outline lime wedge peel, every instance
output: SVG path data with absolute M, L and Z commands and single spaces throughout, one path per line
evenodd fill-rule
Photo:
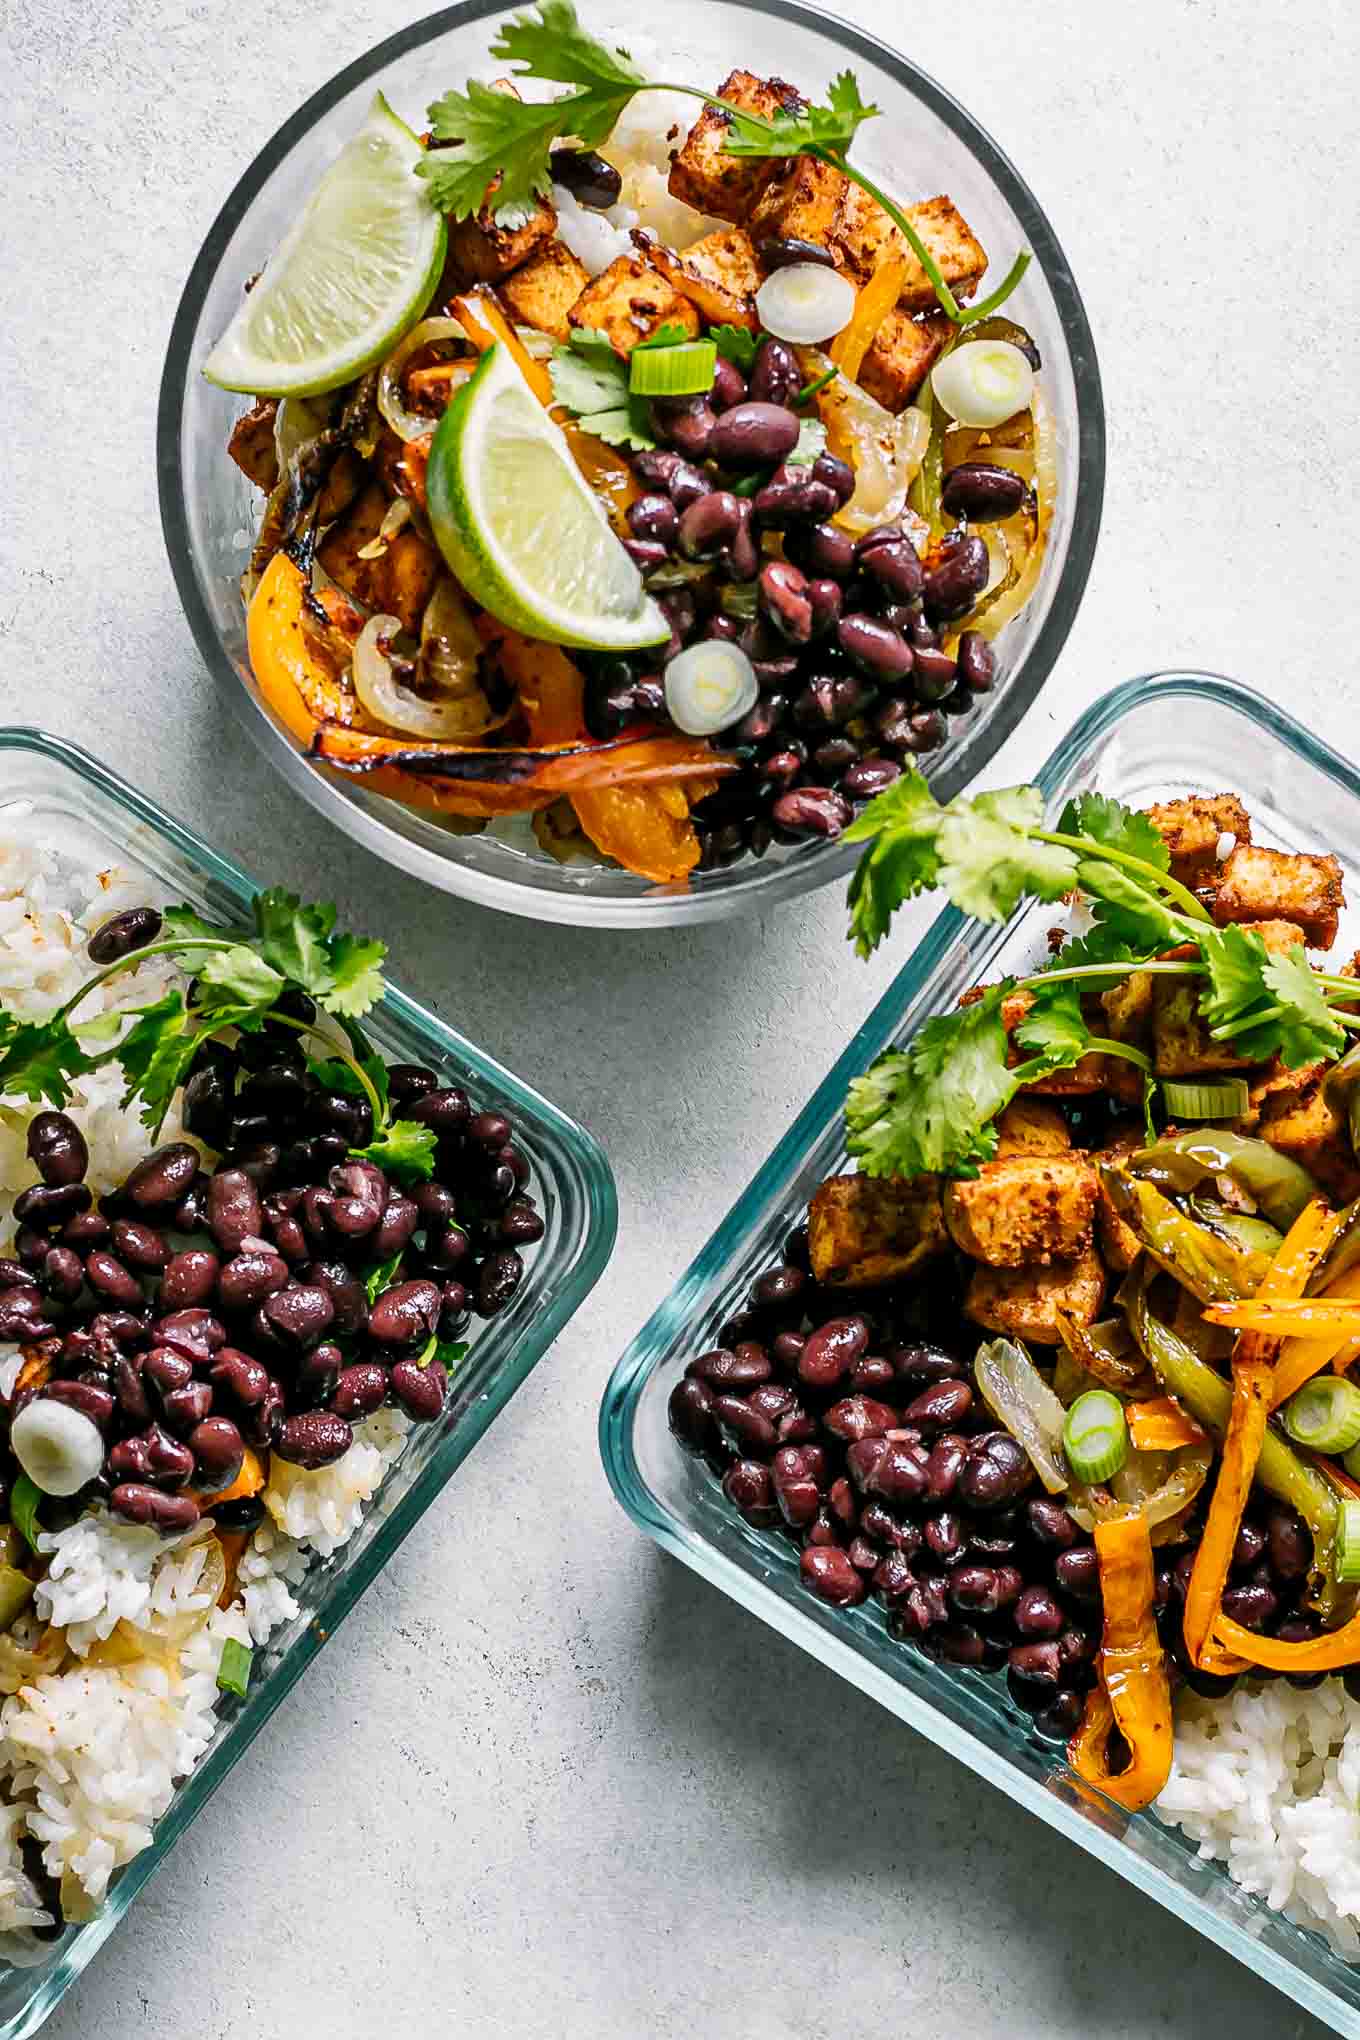
M 323 176 L 205 364 L 203 375 L 222 388 L 264 396 L 304 396 L 338 389 L 382 358 L 423 311 L 442 272 L 446 245 L 446 221 L 428 203 L 424 182 L 414 172 L 423 154 L 421 143 L 378 93 L 363 124 Z
M 622 651 L 666 642 L 670 633 L 666 615 L 644 588 L 640 574 L 610 526 L 606 511 L 578 469 L 565 435 L 536 399 L 504 347 L 493 346 L 444 412 L 434 438 L 427 474 L 428 507 L 434 535 L 450 567 L 473 599 L 511 628 L 543 640 L 573 647 Z

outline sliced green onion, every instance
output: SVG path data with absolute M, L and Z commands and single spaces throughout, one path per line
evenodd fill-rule
M 1063 1444 L 1071 1470 L 1079 1479 L 1089 1482 L 1104 1482 L 1124 1466 L 1129 1447 L 1127 1424 L 1122 1404 L 1115 1395 L 1105 1390 L 1092 1390 L 1080 1395 L 1068 1410 L 1063 1431 Z
M 223 1644 L 216 1681 L 218 1688 L 244 1698 L 246 1695 L 253 1662 L 253 1650 L 230 1636 Z
M 1360 1444 L 1360 1388 L 1340 1377 L 1328 1376 L 1309 1381 L 1292 1396 L 1282 1412 L 1285 1429 L 1296 1442 L 1313 1450 L 1339 1457 Z
M 765 331 L 777 338 L 798 344 L 814 345 L 831 338 L 849 324 L 855 310 L 856 289 L 846 275 L 817 263 L 795 263 L 777 270 L 764 280 L 756 294 L 756 310 Z
M 717 348 L 711 339 L 701 339 L 665 347 L 635 349 L 630 358 L 629 392 L 635 395 L 669 397 L 705 393 L 712 387 L 717 359 Z
M 674 723 L 687 734 L 698 736 L 715 734 L 741 719 L 756 705 L 759 689 L 751 662 L 736 644 L 720 640 L 702 640 L 679 653 L 665 668 L 665 690 L 667 707 Z
M 1205 1120 L 1225 1120 L 1239 1117 L 1247 1110 L 1250 1100 L 1249 1088 L 1244 1079 L 1235 1077 L 1216 1082 L 1191 1082 L 1163 1081 L 1162 1092 L 1168 1113 L 1177 1118 Z
M 44 1497 L 42 1492 L 26 1472 L 21 1472 L 13 1483 L 10 1498 L 10 1520 L 19 1530 L 32 1549 L 37 1550 L 37 1536 L 42 1528 L 38 1513 Z
M 983 429 L 992 429 L 1031 405 L 1035 373 L 1026 355 L 1009 341 L 979 340 L 957 345 L 937 362 L 931 376 L 931 389 L 944 408 L 959 425 Z
M 1335 1555 L 1335 1577 L 1340 1584 L 1360 1582 L 1360 1500 L 1348 1498 L 1340 1501 L 1337 1513 Z
M 1360 1445 L 1358 1445 L 1345 1454 L 1342 1461 L 1343 1468 L 1354 1479 L 1360 1481 Z

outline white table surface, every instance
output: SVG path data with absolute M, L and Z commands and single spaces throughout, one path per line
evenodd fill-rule
M 2 714 L 76 737 L 258 873 L 328 897 L 366 925 L 378 899 L 396 968 L 414 989 L 593 1127 L 612 1154 L 623 1209 L 618 1253 L 594 1296 L 179 1847 L 46 2030 L 56 2036 L 452 2034 L 472 2040 L 777 2040 L 901 2033 L 1188 2039 L 1209 2027 L 1248 2040 L 1321 2032 L 1272 1990 L 668 1559 L 632 1530 L 609 1496 L 594 1443 L 597 1402 L 614 1357 L 709 1232 L 907 953 L 912 928 L 870 969 L 848 953 L 839 890 L 758 919 L 654 939 L 545 930 L 430 894 L 351 848 L 281 789 L 220 703 L 190 640 L 163 556 L 154 489 L 153 416 L 163 350 L 181 283 L 224 193 L 277 124 L 341 62 L 412 15 L 398 0 L 36 0 L 4 10 L 4 499 L 0 514 Z M 1052 681 L 990 776 L 1021 778 L 1098 690 L 1159 665 L 1205 665 L 1252 681 L 1344 747 L 1353 731 L 1357 425 L 1355 340 L 1360 264 L 1353 228 L 1360 17 L 1344 0 L 1147 0 L 1139 8 L 994 0 L 928 10 L 860 0 L 850 11 L 961 95 L 1030 177 L 1074 265 L 1096 333 L 1109 415 L 1110 469 L 1102 541 L 1083 611 Z

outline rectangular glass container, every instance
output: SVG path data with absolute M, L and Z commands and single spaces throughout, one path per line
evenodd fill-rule
M 156 1827 L 154 1842 L 116 1877 L 99 1915 L 87 1925 L 67 1929 L 38 1967 L 0 1970 L 0 2040 L 21 2040 L 39 2027 L 282 1699 L 590 1292 L 611 1255 L 618 1213 L 612 1172 L 595 1139 L 525 1083 L 395 987 L 364 1025 L 387 1060 L 421 1063 L 468 1089 L 481 1106 L 506 1112 L 531 1163 L 532 1183 L 547 1231 L 526 1259 L 526 1277 L 505 1313 L 476 1328 L 467 1361 L 454 1382 L 444 1416 L 436 1425 L 417 1427 L 352 1539 L 329 1559 L 316 1561 L 295 1591 L 301 1614 L 256 1651 L 248 1697 L 242 1702 L 223 1694 L 215 1739 Z M 0 728 L 0 822 L 20 814 L 46 844 L 148 871 L 162 891 L 217 919 L 245 923 L 255 886 L 247 875 L 78 748 L 36 730 Z
M 847 1083 L 886 1048 L 906 1041 L 930 1015 L 953 1007 L 964 989 L 1042 958 L 1054 908 L 1036 904 L 999 930 L 967 920 L 951 907 L 936 920 L 883 999 L 703 1250 L 617 1364 L 602 1405 L 600 1428 L 602 1455 L 616 1495 L 634 1521 L 671 1553 L 1273 1983 L 1342 2034 L 1360 2037 L 1360 1968 L 1343 1963 L 1320 1935 L 1299 1928 L 1232 1883 L 1222 1863 L 1199 1860 L 1191 1840 L 1152 1817 L 1089 1804 L 1075 1791 L 1060 1748 L 1039 1739 L 1008 1699 L 1003 1678 L 936 1664 L 889 1637 L 878 1605 L 834 1611 L 800 1586 L 796 1550 L 782 1538 L 749 1528 L 725 1500 L 708 1470 L 678 1447 L 667 1431 L 666 1401 L 687 1360 L 714 1342 L 718 1326 L 740 1306 L 822 1179 L 845 1166 L 843 1107 Z M 1104 696 L 1079 719 L 1037 776 L 1053 814 L 1077 790 L 1093 788 L 1138 807 L 1179 793 L 1239 792 L 1263 842 L 1340 857 L 1352 899 L 1360 902 L 1360 777 L 1342 758 L 1262 697 L 1213 675 L 1170 672 L 1130 683 Z

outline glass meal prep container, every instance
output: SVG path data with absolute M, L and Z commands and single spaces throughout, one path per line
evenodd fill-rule
M 846 875 L 854 848 L 812 840 L 692 876 L 687 886 L 657 887 L 615 865 L 555 862 L 524 829 L 463 834 L 314 766 L 264 701 L 249 666 L 241 585 L 262 500 L 225 451 L 231 424 L 248 402 L 204 381 L 201 366 L 238 307 L 243 288 L 276 246 L 322 173 L 360 124 L 375 89 L 418 127 L 427 103 L 469 77 L 490 77 L 489 44 L 511 12 L 500 0 L 466 0 L 399 31 L 347 65 L 286 121 L 244 173 L 214 221 L 188 278 L 172 331 L 159 395 L 158 464 L 162 522 L 174 578 L 198 649 L 223 693 L 288 788 L 376 855 L 439 888 L 526 917 L 568 924 L 646 928 L 756 911 Z M 1039 348 L 1058 441 L 1059 494 L 1040 580 L 1029 603 L 997 639 L 999 679 L 927 761 L 939 797 L 952 797 L 987 763 L 1035 699 L 1060 653 L 1085 589 L 1100 521 L 1105 469 L 1104 414 L 1094 344 L 1077 286 L 1051 226 L 1020 174 L 970 114 L 929 77 L 874 37 L 797 0 L 679 0 L 641 21 L 625 0 L 581 0 L 581 19 L 595 35 L 625 44 L 652 75 L 714 88 L 736 63 L 818 94 L 847 65 L 882 112 L 856 139 L 856 160 L 895 193 L 951 195 L 993 259 L 985 289 L 997 284 L 1015 249 L 1031 249 L 1032 266 L 1004 310 L 1028 329 Z
M 452 1383 L 443 1419 L 415 1429 L 353 1537 L 330 1559 L 316 1559 L 295 1592 L 301 1612 L 256 1651 L 247 1699 L 222 1695 L 215 1738 L 157 1826 L 153 1843 L 117 1875 L 95 1920 L 65 1929 L 40 1966 L 0 1969 L 0 2037 L 16 2040 L 35 2032 L 119 1921 L 133 1900 L 316 1654 L 584 1300 L 609 1259 L 618 1215 L 612 1172 L 596 1140 L 538 1093 L 400 990 L 392 989 L 364 1025 L 387 1060 L 425 1063 L 511 1117 L 532 1167 L 532 1185 L 546 1226 L 510 1307 L 475 1331 L 468 1359 Z M 219 920 L 244 921 L 255 886 L 242 872 L 80 749 L 36 730 L 0 728 L 0 826 L 19 816 L 48 845 L 143 869 L 169 893 Z
M 1000 930 L 966 920 L 951 907 L 935 921 L 880 1003 L 711 1239 L 619 1361 L 602 1402 L 599 1438 L 614 1493 L 635 1523 L 667 1550 L 1295 1999 L 1342 2034 L 1360 2037 L 1360 1966 L 1348 1966 L 1318 1934 L 1298 1927 L 1232 1882 L 1222 1863 L 1200 1860 L 1190 1839 L 1146 1813 L 1130 1817 L 1108 1801 L 1095 1807 L 1078 1792 L 1059 1745 L 1041 1740 L 1008 1698 L 1004 1678 L 938 1664 L 889 1637 L 880 1607 L 833 1610 L 800 1585 L 797 1550 L 786 1539 L 746 1526 L 705 1466 L 680 1448 L 667 1429 L 667 1399 L 686 1362 L 715 1341 L 717 1327 L 741 1305 L 822 1179 L 846 1166 L 843 1108 L 848 1080 L 969 988 L 1041 955 L 1055 908 L 1035 903 Z M 1037 776 L 1052 813 L 1075 791 L 1093 788 L 1135 807 L 1182 793 L 1238 792 L 1265 841 L 1293 850 L 1336 853 L 1345 868 L 1352 930 L 1360 921 L 1360 772 L 1257 694 L 1209 674 L 1176 672 L 1136 680 L 1105 695 L 1078 720 Z

